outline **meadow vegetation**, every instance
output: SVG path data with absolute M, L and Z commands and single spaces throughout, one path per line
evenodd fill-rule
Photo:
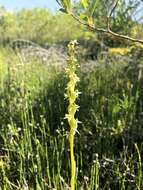
M 0 30 L 0 127 L 0 190 L 66 190 L 70 189 L 70 171 L 71 165 L 70 161 L 69 136 L 69 127 L 65 115 L 67 112 L 68 103 L 65 99 L 65 95 L 68 78 L 65 73 L 67 54 L 67 44 L 70 40 L 75 38 L 79 41 L 79 45 L 77 58 L 80 66 L 77 71 L 80 81 L 77 86 L 80 93 L 77 103 L 80 107 L 76 117 L 80 120 L 75 138 L 75 158 L 77 163 L 76 190 L 139 190 L 143 189 L 142 153 L 143 147 L 143 89 L 142 85 L 143 81 L 143 49 L 141 45 L 131 44 L 128 42 L 117 40 L 111 37 L 107 42 L 107 35 L 104 34 L 102 40 L 100 35 L 92 33 L 81 26 L 70 17 L 61 13 L 52 13 L 44 9 L 23 10 L 18 12 L 9 12 L 1 7 Z M 134 35 L 139 35 L 134 29 L 139 28 L 143 26 L 133 23 Z M 49 51 L 53 53 L 49 57 Z M 18 40 L 18 44 L 14 42 Z

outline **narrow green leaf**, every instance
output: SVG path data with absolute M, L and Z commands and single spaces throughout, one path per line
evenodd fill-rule
M 57 0 L 58 4 L 62 6 L 65 10 L 68 10 L 65 12 L 69 12 L 71 8 L 71 0 Z
M 89 5 L 89 0 L 81 0 L 81 2 L 84 8 L 87 9 Z
M 64 13 L 67 13 L 67 10 L 62 8 L 59 9 L 59 10 Z
M 93 0 L 90 5 L 88 11 L 89 17 L 92 17 L 95 11 L 97 3 L 97 0 Z

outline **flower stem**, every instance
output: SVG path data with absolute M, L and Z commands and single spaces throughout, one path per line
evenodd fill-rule
M 76 163 L 74 153 L 74 140 L 77 127 L 78 120 L 75 117 L 76 111 L 77 111 L 79 107 L 76 103 L 76 99 L 78 98 L 79 93 L 77 89 L 76 90 L 76 85 L 79 80 L 78 76 L 76 75 L 76 71 L 78 64 L 77 65 L 76 52 L 77 42 L 75 41 L 71 41 L 68 46 L 68 53 L 69 57 L 68 60 L 68 67 L 66 70 L 68 78 L 69 76 L 69 81 L 67 85 L 67 92 L 65 96 L 68 99 L 69 103 L 68 110 L 68 114 L 66 114 L 66 117 L 68 121 L 70 128 L 69 138 L 70 148 L 71 169 L 71 180 L 70 182 L 71 190 L 75 190 L 76 178 Z

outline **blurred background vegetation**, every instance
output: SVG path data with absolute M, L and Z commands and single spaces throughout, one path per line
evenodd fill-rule
M 38 8 L 13 12 L 1 7 L 0 12 L 0 189 L 9 190 L 17 189 L 22 190 L 28 189 L 45 190 L 55 189 L 60 190 L 69 189 L 69 180 L 70 170 L 68 136 L 69 127 L 64 118 L 67 111 L 67 103 L 64 98 L 65 89 L 67 81 L 65 73 L 67 54 L 66 44 L 73 39 L 78 39 L 79 45 L 77 56 L 80 66 L 78 73 L 80 80 L 78 88 L 81 93 L 79 100 L 80 109 L 77 115 L 80 121 L 76 138 L 76 150 L 77 170 L 78 174 L 76 188 L 78 190 L 93 190 L 97 189 L 106 190 L 112 189 L 113 190 L 134 190 L 143 188 L 142 166 L 143 112 L 143 46 L 111 37 L 105 34 L 92 33 L 65 14 L 59 12 L 53 13 L 46 9 L 42 8 Z M 143 38 L 143 25 L 141 21 L 137 21 L 128 15 L 137 8 L 135 4 L 129 7 L 121 4 L 118 11 L 118 16 L 113 25 L 114 30 L 130 35 L 136 38 Z M 97 17 L 97 25 L 103 22 L 98 23 L 102 8 L 100 3 L 98 8 Z

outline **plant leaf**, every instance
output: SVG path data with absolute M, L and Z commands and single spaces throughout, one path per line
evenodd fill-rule
M 71 8 L 71 0 L 57 0 L 58 4 L 59 4 L 66 10 L 68 10 L 63 12 L 69 12 Z
M 89 0 L 81 0 L 81 2 L 84 8 L 87 9 L 89 5 Z
M 92 17 L 95 11 L 97 3 L 97 0 L 93 0 L 90 5 L 89 7 L 88 14 L 89 12 L 89 17 Z

